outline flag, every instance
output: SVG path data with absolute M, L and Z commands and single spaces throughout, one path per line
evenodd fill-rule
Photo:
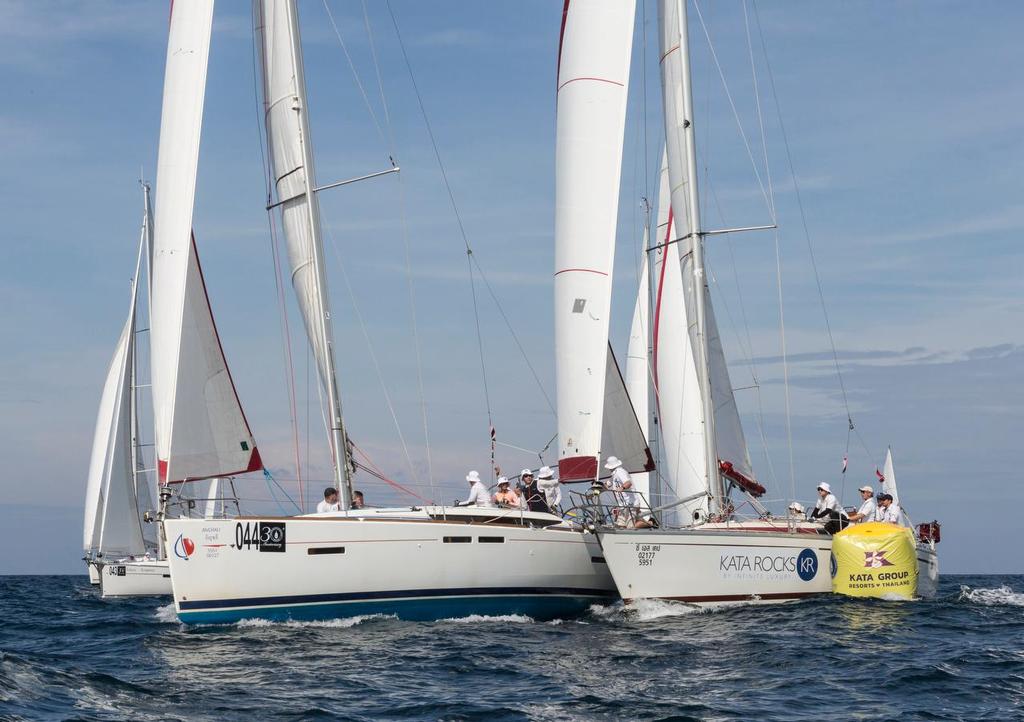
M 848 464 L 848 456 L 844 454 L 842 465 L 842 474 L 845 474 L 847 470 Z
M 876 471 L 875 472 L 877 477 L 879 481 L 879 483 L 884 483 L 885 479 L 884 475 L 876 467 Z

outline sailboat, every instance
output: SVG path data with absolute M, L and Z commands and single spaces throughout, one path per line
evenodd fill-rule
M 650 274 L 642 277 L 633 324 L 627 372 L 633 402 L 643 405 L 648 397 L 648 378 L 652 378 L 664 463 L 663 473 L 651 475 L 648 487 L 658 528 L 628 528 L 634 525 L 608 524 L 598 529 L 606 561 L 623 600 L 666 599 L 707 607 L 740 603 L 785 601 L 831 592 L 830 557 L 831 539 L 819 526 L 793 517 L 773 518 L 757 500 L 765 491 L 753 472 L 713 310 L 704 260 L 704 239 L 708 232 L 701 226 L 685 0 L 659 0 L 660 51 L 666 143 L 661 171 L 657 227 Z M 737 517 L 730 494 L 742 493 L 759 513 L 752 520 Z M 648 314 L 646 282 L 653 291 L 653 306 Z M 651 338 L 651 355 L 640 345 Z
M 336 488 L 341 492 L 342 511 L 294 516 L 242 516 L 229 520 L 196 520 L 163 515 L 162 530 L 168 546 L 176 613 L 187 623 L 225 623 L 247 618 L 318 619 L 390 613 L 406 619 L 432 619 L 477 614 L 525 614 L 541 620 L 570 615 L 618 598 L 595 534 L 555 514 L 516 509 L 434 506 L 352 509 L 352 472 L 341 406 L 317 193 L 340 184 L 316 185 L 297 8 L 294 0 L 257 0 L 256 6 L 267 140 L 275 197 L 270 207 L 280 213 L 296 295 L 328 407 L 329 440 Z M 634 2 L 592 4 L 601 11 L 564 27 L 560 65 L 591 74 L 601 72 L 616 78 L 607 88 L 582 83 L 559 89 L 558 202 L 570 198 L 574 224 L 598 209 L 613 230 L 618 181 L 603 173 L 581 193 L 574 185 L 589 175 L 580 163 L 587 159 L 608 168 L 620 164 Z M 173 6 L 167 61 L 157 186 L 159 219 L 154 275 L 155 294 L 169 294 L 168 308 L 180 308 L 181 284 L 162 286 L 182 274 L 170 264 L 188 246 L 213 6 L 212 0 L 198 0 Z M 174 428 L 156 435 L 163 493 L 169 499 L 179 481 L 205 472 L 200 468 L 186 474 L 179 459 L 177 427 L 203 406 L 180 410 L 185 372 L 172 363 L 185 358 L 179 321 L 157 311 L 154 303 L 153 337 L 164 346 L 159 358 L 172 360 L 164 369 L 154 364 L 154 404 L 175 419 Z M 651 458 L 616 365 L 607 348 L 607 288 L 604 299 L 585 309 L 584 318 L 598 316 L 606 331 L 601 339 L 587 337 L 588 349 L 599 353 L 586 390 L 598 411 L 606 404 L 624 414 L 586 429 L 587 443 L 597 444 L 603 434 L 626 446 L 631 438 L 644 448 L 622 453 L 642 470 Z M 563 326 L 557 355 L 570 355 L 578 337 Z M 606 113 L 590 114 L 593 102 L 611 109 L 619 118 L 608 123 Z M 556 300 L 577 292 L 562 285 L 556 273 Z M 236 434 L 234 450 L 245 449 L 246 437 Z M 162 201 L 164 192 L 180 196 L 175 204 Z M 243 432 L 237 412 L 231 428 Z
M 87 486 L 83 532 L 86 561 L 92 583 L 101 586 L 103 597 L 142 594 L 170 594 L 170 579 L 168 565 L 157 563 L 158 549 L 156 529 L 143 523 L 143 515 L 154 507 L 138 441 L 138 385 L 136 381 L 139 283 L 144 253 L 148 252 L 151 224 L 148 187 L 144 185 L 144 217 L 132 286 L 128 316 L 117 343 L 108 371 L 98 412 Z

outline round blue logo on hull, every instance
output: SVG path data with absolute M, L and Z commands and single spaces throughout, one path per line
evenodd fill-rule
M 797 571 L 801 580 L 806 581 L 810 581 L 814 579 L 817 573 L 818 563 L 817 557 L 815 553 L 812 549 L 808 548 L 801 551 L 797 559 Z

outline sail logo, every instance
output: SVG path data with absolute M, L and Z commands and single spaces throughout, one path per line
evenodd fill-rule
M 893 566 L 893 563 L 889 561 L 885 558 L 886 550 L 881 550 L 877 551 L 865 551 L 865 561 L 864 566 L 867 568 L 877 568 L 885 566 Z
M 814 579 L 817 573 L 818 567 L 818 561 L 817 556 L 811 548 L 806 548 L 800 552 L 797 558 L 797 572 L 801 580 L 806 582 Z
M 194 552 L 195 550 L 195 543 L 190 538 L 184 537 L 183 533 L 179 535 L 175 542 L 173 547 L 175 555 L 180 558 L 187 561 Z

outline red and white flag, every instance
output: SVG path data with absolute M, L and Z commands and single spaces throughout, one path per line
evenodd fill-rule
M 848 456 L 844 454 L 843 460 L 842 463 L 842 474 L 845 474 L 847 470 L 848 464 Z
M 876 467 L 876 471 L 875 472 L 877 477 L 879 481 L 879 483 L 884 483 L 885 479 L 884 475 Z

